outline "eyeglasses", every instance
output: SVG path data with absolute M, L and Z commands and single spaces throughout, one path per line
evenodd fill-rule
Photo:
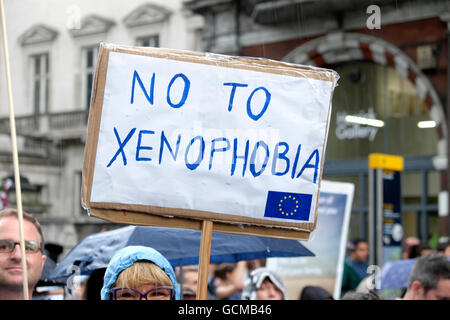
M 146 292 L 142 292 L 138 290 L 133 288 L 123 287 L 117 287 L 112 289 L 113 300 L 143 300 L 141 299 L 150 300 L 173 300 L 173 287 L 161 286 L 160 287 L 156 287 Z
M 11 240 L 0 240 L 0 253 L 12 253 L 14 250 L 16 245 L 20 246 L 20 242 L 15 242 Z M 30 253 L 36 253 L 42 250 L 41 243 L 41 242 L 36 241 L 32 241 L 26 240 L 25 243 L 25 251 L 27 254 Z

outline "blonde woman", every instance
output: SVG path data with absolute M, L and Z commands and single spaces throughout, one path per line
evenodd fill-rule
M 140 246 L 129 246 L 118 251 L 111 260 L 105 272 L 103 287 L 101 291 L 101 300 L 180 300 L 180 291 L 176 281 L 174 270 L 166 258 L 157 251 L 152 248 Z

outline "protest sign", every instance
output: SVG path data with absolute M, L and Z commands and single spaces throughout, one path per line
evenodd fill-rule
M 322 183 L 319 202 L 318 215 L 319 224 L 312 234 L 309 241 L 303 244 L 316 255 L 312 257 L 290 258 L 271 258 L 268 262 L 268 267 L 277 271 L 283 279 L 286 285 L 290 299 L 298 299 L 302 289 L 306 286 L 318 286 L 323 288 L 330 292 L 336 300 L 340 297 L 342 275 L 344 263 L 349 223 L 354 191 L 354 185 L 350 183 L 333 182 L 324 180 Z
M 207 220 L 215 222 L 311 232 L 316 227 L 317 207 L 329 122 L 332 94 L 338 77 L 335 71 L 261 59 L 252 59 L 157 48 L 140 48 L 101 44 L 90 111 L 83 175 L 82 204 L 89 210 L 103 216 L 116 211 L 122 222 L 128 213 L 148 214 L 183 219 Z

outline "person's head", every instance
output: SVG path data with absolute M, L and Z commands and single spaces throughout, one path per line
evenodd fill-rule
M 248 260 L 247 262 L 247 266 L 248 272 L 251 272 L 256 269 L 261 267 L 265 267 L 266 265 L 266 260 L 265 258 L 263 259 L 258 259 Z
M 196 293 L 191 287 L 187 286 L 183 286 L 182 289 L 182 300 L 196 300 Z
M 350 291 L 345 294 L 340 300 L 382 300 L 379 295 L 375 292 L 371 290 L 370 291 L 366 293 L 354 291 Z
M 448 242 L 445 242 L 437 244 L 436 249 L 437 253 L 441 255 L 446 257 L 450 257 L 450 241 L 446 241 Z
M 280 288 L 271 281 L 270 277 L 266 277 L 263 281 L 260 286 L 257 290 L 257 300 L 283 300 L 283 293 Z
M 22 267 L 18 213 L 17 209 L 5 209 L 0 212 L 0 296 L 6 299 L 18 299 L 23 298 L 23 288 Z M 40 278 L 46 258 L 43 253 L 44 243 L 44 238 L 41 226 L 37 220 L 30 214 L 23 212 L 23 232 L 25 245 L 28 285 L 30 295 Z
M 102 300 L 114 299 L 119 300 L 126 300 L 153 299 L 164 300 L 173 299 L 180 300 L 180 292 L 173 269 L 169 262 L 157 251 L 152 248 L 140 246 L 129 246 L 118 251 L 111 260 L 106 270 L 101 295 Z
M 449 245 L 445 247 L 444 253 L 444 257 L 450 258 L 450 245 Z
M 444 251 L 444 257 L 450 258 L 450 245 L 448 245 Z
M 426 243 L 421 243 L 418 247 L 418 252 L 420 257 L 433 253 L 433 251 L 430 245 Z
M 433 252 L 429 244 L 425 243 L 421 243 L 411 246 L 409 254 L 409 259 L 413 259 L 424 256 Z
M 102 288 L 103 284 L 103 279 L 106 269 L 107 268 L 98 268 L 100 269 L 95 269 L 90 275 L 86 283 L 84 295 L 84 299 L 87 300 L 101 300 L 100 292 Z
M 284 285 L 280 277 L 274 272 L 264 267 L 253 270 L 255 271 L 251 272 L 242 293 L 242 300 L 282 300 L 286 299 L 286 293 Z
M 195 268 L 186 268 L 188 269 L 183 269 L 183 289 L 186 288 L 190 288 L 194 294 L 194 296 L 197 292 L 198 284 L 198 270 Z
M 420 244 L 420 239 L 419 239 L 416 237 L 408 237 L 403 240 L 402 257 L 402 259 L 410 259 L 411 251 L 411 249 L 412 247 Z
M 332 294 L 330 293 L 326 290 L 321 287 L 315 286 L 305 286 L 302 290 L 300 295 L 299 300 L 334 300 Z
M 215 270 L 214 273 L 214 277 L 221 279 L 223 281 L 227 281 L 231 275 L 233 271 L 236 267 L 236 264 L 234 263 L 222 263 L 218 265 L 217 265 Z
M 435 254 L 431 254 L 419 258 L 414 266 L 409 278 L 407 291 L 403 299 L 412 300 L 446 300 L 450 299 L 450 261 L 445 257 Z
M 409 248 L 409 252 L 408 259 L 415 259 L 419 257 L 420 257 L 420 250 L 419 252 L 420 243 L 418 244 L 413 245 Z
M 352 241 L 352 247 L 350 251 L 350 256 L 353 261 L 358 262 L 363 262 L 367 261 L 369 253 L 369 249 L 367 241 L 366 241 L 362 239 L 356 239 Z

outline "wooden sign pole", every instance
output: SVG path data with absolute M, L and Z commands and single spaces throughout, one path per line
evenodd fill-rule
M 212 234 L 213 226 L 213 222 L 208 220 L 203 220 L 202 225 L 202 231 L 200 248 L 199 259 L 199 267 L 198 286 L 196 298 L 198 300 L 206 300 L 207 293 L 209 266 L 211 247 Z
M 2 26 L 2 35 L 4 52 L 5 66 L 7 82 L 8 96 L 9 100 L 10 126 L 12 146 L 12 151 L 14 170 L 16 195 L 16 199 L 18 214 L 20 241 L 21 257 L 22 263 L 23 287 L 24 299 L 29 301 L 28 282 L 27 269 L 24 240 L 23 219 L 23 215 L 21 193 L 20 177 L 18 155 L 16 137 L 16 130 L 14 114 L 14 109 L 12 93 L 11 78 L 8 49 L 6 27 L 4 7 L 4 1 L 0 0 L 0 7 Z

